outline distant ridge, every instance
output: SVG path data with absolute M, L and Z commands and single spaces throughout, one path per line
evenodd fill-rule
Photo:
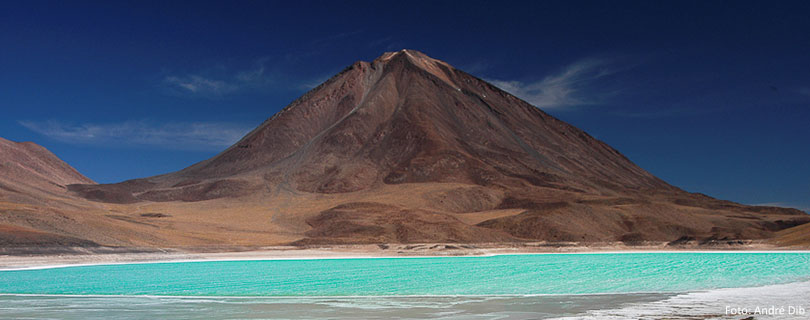
M 0 138 L 0 253 L 4 252 L 3 247 L 33 246 L 42 249 L 53 247 L 96 246 L 93 242 L 81 238 L 80 233 L 64 232 L 62 228 L 77 229 L 73 221 L 66 220 L 64 216 L 54 212 L 68 204 L 62 200 L 68 198 L 66 185 L 79 183 L 94 184 L 95 182 L 81 174 L 45 148 L 32 142 L 16 142 Z
M 28 188 L 44 192 L 64 191 L 67 185 L 74 184 L 96 184 L 92 180 L 86 177 L 43 147 L 31 142 L 15 142 L 0 138 L 0 187 L 5 189 Z

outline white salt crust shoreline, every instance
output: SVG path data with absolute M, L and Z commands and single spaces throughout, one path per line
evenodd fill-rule
M 110 253 L 14 256 L 10 255 L 0 255 L 0 271 L 47 269 L 83 266 L 160 263 L 204 262 L 221 261 L 260 261 L 285 260 L 367 259 L 378 258 L 428 258 L 451 257 L 489 257 L 503 255 L 593 254 L 631 254 L 654 253 L 702 253 L 706 254 L 719 253 L 810 253 L 810 250 L 760 249 L 750 250 L 648 249 L 596 249 L 584 247 L 568 248 L 569 251 L 544 251 L 509 248 L 492 248 L 455 250 L 448 252 L 419 251 L 415 252 L 393 252 L 385 250 L 368 250 L 337 247 L 339 248 L 319 248 L 313 249 L 287 248 L 247 251 L 202 253 L 192 252 Z
M 657 301 L 652 302 L 627 304 L 613 308 L 592 310 L 575 316 L 553 318 L 557 320 L 601 320 L 648 319 L 652 320 L 699 319 L 733 320 L 746 319 L 778 319 L 782 320 L 795 319 L 810 319 L 810 280 L 753 287 L 729 288 L 692 291 L 679 294 Z

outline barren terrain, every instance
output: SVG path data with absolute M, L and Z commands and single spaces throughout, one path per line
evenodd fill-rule
M 500 243 L 504 249 L 520 243 L 619 243 L 632 246 L 647 243 L 740 246 L 765 242 L 780 246 L 799 247 L 810 245 L 809 215 L 796 209 L 749 206 L 686 192 L 651 175 L 611 147 L 584 132 L 475 77 L 414 50 L 387 53 L 372 62 L 357 62 L 289 105 L 221 154 L 177 172 L 113 184 L 95 184 L 40 146 L 0 140 L 0 250 L 11 253 L 71 251 L 75 248 L 218 248 L 223 251 L 272 246 L 322 246 L 372 244 L 449 243 L 464 244 Z

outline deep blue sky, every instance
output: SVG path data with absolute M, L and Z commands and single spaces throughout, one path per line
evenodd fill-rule
M 411 47 L 501 86 L 614 146 L 636 163 L 663 179 L 686 190 L 749 204 L 773 203 L 810 210 L 810 5 L 805 1 L 790 2 L 698 1 L 583 2 L 567 1 L 496 2 L 294 1 L 276 2 L 242 1 L 215 2 L 161 1 L 43 2 L 3 1 L 0 10 L 0 136 L 17 141 L 33 141 L 44 146 L 97 182 L 114 182 L 173 171 L 212 156 L 315 85 L 357 60 L 371 60 L 383 53 Z

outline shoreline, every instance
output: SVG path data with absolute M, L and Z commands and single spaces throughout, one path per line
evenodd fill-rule
M 129 251 L 94 252 L 90 250 L 56 254 L 0 255 L 0 271 L 47 269 L 84 266 L 156 263 L 172 263 L 229 261 L 313 260 L 344 259 L 405 258 L 476 257 L 489 257 L 502 255 L 555 254 L 628 254 L 653 253 L 810 253 L 808 249 L 776 247 L 764 244 L 751 244 L 743 247 L 735 246 L 695 246 L 677 247 L 657 245 L 631 246 L 608 244 L 585 246 L 577 245 L 549 246 L 545 244 L 533 246 L 529 245 L 517 246 L 445 244 L 387 244 L 385 245 L 344 245 L 312 247 L 278 246 L 236 250 L 225 248 L 189 248 L 144 249 L 134 248 Z
M 199 306 L 212 306 L 225 317 L 243 313 L 246 308 L 267 318 L 295 318 L 288 315 L 301 315 L 302 307 L 309 314 L 322 314 L 339 319 L 349 319 L 362 318 L 369 305 L 395 315 L 406 315 L 414 319 L 435 319 L 436 303 L 451 304 L 450 308 L 457 306 L 463 311 L 490 310 L 492 306 L 502 306 L 506 304 L 528 306 L 521 310 L 501 311 L 506 318 L 514 311 L 534 312 L 540 308 L 546 312 L 538 315 L 538 319 L 572 320 L 577 319 L 619 319 L 640 318 L 660 320 L 675 319 L 752 319 L 804 319 L 806 314 L 776 316 L 754 311 L 757 306 L 799 307 L 807 308 L 807 299 L 810 295 L 810 281 L 791 282 L 744 287 L 734 287 L 666 292 L 638 292 L 571 294 L 523 295 L 393 295 L 371 296 L 194 296 L 128 295 L 0 294 L 0 298 L 5 306 L 16 307 L 24 316 L 39 315 L 36 310 L 23 309 L 33 301 L 60 309 L 70 308 L 82 312 L 119 306 L 141 317 L 150 312 L 160 315 L 161 311 L 182 309 L 192 314 L 198 312 Z M 750 309 L 732 314 L 725 312 L 725 306 Z M 416 314 L 409 312 L 410 308 L 428 309 L 427 312 Z M 568 307 L 564 309 L 553 308 L 564 302 Z M 336 312 L 344 316 L 335 317 Z
M 32 302 L 58 309 L 72 308 L 81 312 L 118 306 L 125 307 L 127 311 L 135 306 L 138 315 L 143 316 L 145 312 L 161 313 L 154 309 L 174 311 L 185 306 L 188 315 L 198 312 L 198 306 L 215 305 L 216 309 L 226 315 L 243 314 L 245 305 L 252 312 L 273 312 L 265 315 L 270 318 L 278 313 L 300 315 L 300 308 L 326 308 L 325 314 L 333 315 L 341 311 L 346 319 L 362 318 L 362 313 L 370 306 L 395 314 L 402 314 L 403 306 L 431 309 L 438 304 L 455 306 L 458 301 L 464 310 L 474 310 L 507 304 L 528 306 L 524 311 L 533 312 L 540 308 L 546 311 L 539 319 L 573 320 L 600 319 L 622 319 L 639 318 L 660 320 L 671 319 L 753 319 L 801 319 L 805 319 L 807 313 L 775 315 L 754 311 L 761 306 L 773 306 L 777 308 L 810 308 L 807 303 L 810 292 L 810 279 L 789 282 L 747 286 L 671 291 L 540 294 L 424 295 L 270 296 L 246 296 L 154 295 L 124 294 L 120 295 L 90 294 L 0 294 L 0 303 L 29 315 L 38 311 L 26 309 Z M 740 312 L 731 314 L 724 310 L 728 306 L 735 306 Z M 416 319 L 431 319 L 435 313 L 428 312 L 422 317 L 409 317 Z M 568 308 L 548 311 L 561 303 L 567 304 Z

